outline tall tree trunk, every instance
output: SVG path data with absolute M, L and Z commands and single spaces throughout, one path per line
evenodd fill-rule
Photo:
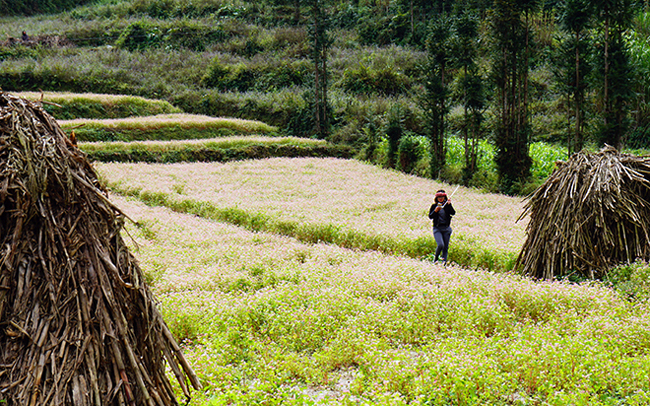
M 608 88 L 609 88 L 609 32 L 610 18 L 608 14 L 605 21 L 605 31 L 604 54 L 604 73 L 603 94 L 604 122 L 606 129 L 610 121 L 611 106 L 610 104 Z
M 321 105 L 322 101 L 321 96 L 321 78 L 320 55 L 320 45 L 319 36 L 320 30 L 318 18 L 314 18 L 315 43 L 314 45 L 315 49 L 314 52 L 315 58 L 314 63 L 315 69 L 314 90 L 315 92 L 314 97 L 315 109 L 314 113 L 315 125 L 314 131 L 319 137 L 322 132 L 321 113 Z
M 574 97 L 575 111 L 575 152 L 579 152 L 583 148 L 582 119 L 583 97 L 582 87 L 580 73 L 580 64 L 581 60 L 580 57 L 580 32 L 576 31 L 576 48 L 575 71 L 575 93 Z

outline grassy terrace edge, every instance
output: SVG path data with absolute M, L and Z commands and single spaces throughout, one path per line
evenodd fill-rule
M 246 134 L 267 135 L 277 134 L 278 129 L 260 121 L 231 118 L 226 118 L 177 113 L 150 116 L 109 119 L 86 119 L 60 120 L 59 124 L 64 131 L 69 134 L 74 130 L 77 140 L 86 142 L 117 141 L 175 140 L 204 139 Z
M 44 92 L 9 92 L 14 95 L 33 101 L 42 101 L 44 110 L 51 114 L 59 120 L 66 120 L 84 117 L 88 119 L 108 119 L 125 118 L 135 116 L 152 116 L 162 114 L 182 113 L 181 109 L 164 100 L 150 99 L 138 96 L 89 93 L 55 92 L 46 91 Z
M 138 188 L 124 187 L 118 183 L 103 182 L 112 192 L 125 196 L 135 198 L 150 206 L 163 206 L 177 212 L 195 215 L 204 218 L 229 223 L 251 231 L 272 233 L 291 237 L 305 243 L 327 243 L 350 249 L 373 250 L 392 255 L 398 255 L 421 259 L 431 260 L 437 246 L 432 236 L 412 239 L 395 239 L 380 235 L 372 235 L 348 228 L 340 224 L 318 224 L 278 219 L 261 212 L 247 211 L 237 207 L 219 207 L 209 202 L 193 200 L 161 192 L 142 191 Z M 462 234 L 456 234 L 453 249 L 449 254 L 449 260 L 463 267 L 484 269 L 497 272 L 513 271 L 517 253 L 485 249 L 478 245 L 473 239 Z
M 169 141 L 83 143 L 79 143 L 79 148 L 86 153 L 91 160 L 103 162 L 136 162 L 159 163 L 190 162 L 224 162 L 249 159 L 261 159 L 275 157 L 323 157 L 352 158 L 353 152 L 349 147 L 332 144 L 322 140 L 302 139 L 291 137 L 252 137 L 229 137 L 229 138 L 179 142 Z

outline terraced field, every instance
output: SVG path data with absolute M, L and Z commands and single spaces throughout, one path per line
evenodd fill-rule
M 431 229 L 426 215 L 433 193 L 441 184 L 348 160 L 303 158 L 278 158 L 225 163 L 159 164 L 96 164 L 97 170 L 113 191 L 111 197 L 137 224 L 128 223 L 132 247 L 160 301 L 166 319 L 207 389 L 192 398 L 190 405 L 262 404 L 331 405 L 371 404 L 388 405 L 589 405 L 646 404 L 650 399 L 650 326 L 647 304 L 631 302 L 599 283 L 534 282 L 507 272 L 455 265 L 443 267 L 415 254 L 426 251 Z M 522 200 L 460 188 L 453 198 L 458 213 L 453 224 L 451 260 L 472 262 L 468 253 L 478 249 L 491 254 L 491 264 L 507 264 L 525 237 L 525 222 L 514 222 L 521 212 Z

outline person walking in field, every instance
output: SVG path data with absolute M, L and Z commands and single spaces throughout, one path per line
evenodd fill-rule
M 435 195 L 434 203 L 432 205 L 429 211 L 429 217 L 433 222 L 433 233 L 437 246 L 435 254 L 435 261 L 441 260 L 443 263 L 447 261 L 449 247 L 450 237 L 452 233 L 451 222 L 452 217 L 456 212 L 447 196 L 446 192 L 443 190 L 438 190 Z

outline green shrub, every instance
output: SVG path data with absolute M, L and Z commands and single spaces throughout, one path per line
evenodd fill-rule
M 295 58 L 308 58 L 309 44 L 307 40 L 307 33 L 305 29 L 301 27 L 278 27 L 273 33 L 273 40 L 270 45 L 270 49 L 283 51 L 287 56 Z
M 45 90 L 101 93 L 124 94 L 137 94 L 141 91 L 137 86 L 130 82 L 128 77 L 122 71 L 96 71 L 90 70 L 82 71 L 82 68 L 89 69 L 78 65 L 72 65 L 70 61 L 53 59 L 45 63 L 36 63 L 32 61 L 24 61 L 13 64 L 5 63 L 3 68 L 0 72 L 0 87 L 6 91 L 36 91 Z
M 115 43 L 117 47 L 126 49 L 130 51 L 140 51 L 163 46 L 176 49 L 185 48 L 197 52 L 203 52 L 207 46 L 221 42 L 229 36 L 220 24 L 210 25 L 184 19 L 161 23 L 145 20 L 133 22 L 124 29 Z
M 650 149 L 650 123 L 638 127 L 631 130 L 628 136 L 626 144 L 629 148 L 638 149 L 644 148 L 645 149 Z
M 229 37 L 220 24 L 218 24 L 213 27 L 185 20 L 182 20 L 165 29 L 163 40 L 166 45 L 178 48 L 186 48 L 194 51 L 201 52 L 205 50 L 207 46 L 221 42 Z
M 139 21 L 131 24 L 125 28 L 118 39 L 115 44 L 118 47 L 126 49 L 130 51 L 141 50 L 147 49 L 147 48 L 160 46 L 162 42 L 162 36 L 159 29 L 155 26 L 142 21 Z
M 399 162 L 400 170 L 406 173 L 413 174 L 417 166 L 418 162 L 428 155 L 429 144 L 427 139 L 425 137 L 413 135 L 406 135 L 400 139 L 398 148 Z
M 408 92 L 410 88 L 409 78 L 402 74 L 394 67 L 384 67 L 378 70 L 374 70 L 362 64 L 361 63 L 357 69 L 345 69 L 342 77 L 339 86 L 346 91 L 359 94 L 378 94 L 386 96 L 392 96 Z
M 245 92 L 251 90 L 265 91 L 266 92 L 294 86 L 302 86 L 305 82 L 311 68 L 307 61 L 283 61 L 273 60 L 264 64 L 247 64 L 243 63 L 231 64 L 222 63 L 218 58 L 212 62 L 202 80 L 202 84 L 209 88 L 214 88 L 223 91 L 234 91 Z
M 244 93 L 229 92 L 225 93 L 214 90 L 204 91 L 190 91 L 177 95 L 170 102 L 185 111 L 190 111 L 215 117 L 236 117 L 262 121 L 271 125 L 286 129 L 291 126 L 291 121 L 295 119 L 305 107 L 306 103 L 301 94 L 296 93 L 294 89 L 282 89 L 276 92 L 265 92 L 251 91 Z
M 613 286 L 616 291 L 629 298 L 644 301 L 650 299 L 650 263 L 643 261 L 637 261 L 633 263 L 620 265 L 610 270 L 604 278 L 605 282 Z
M 531 175 L 535 181 L 545 179 L 552 173 L 555 168 L 555 163 L 558 161 L 566 161 L 568 157 L 568 153 L 567 148 L 554 144 L 539 142 L 535 142 L 530 145 L 530 154 L 533 161 L 531 168 Z
M 39 48 L 26 47 L 22 45 L 15 45 L 13 46 L 0 46 L 0 62 L 5 60 L 12 59 L 26 58 L 35 59 L 39 57 L 44 54 L 44 50 Z
M 100 19 L 98 20 L 78 20 L 68 25 L 62 33 L 63 36 L 77 47 L 89 47 L 112 46 L 116 40 L 129 24 L 128 20 Z
M 57 12 L 70 9 L 91 2 L 91 0 L 50 0 L 46 1 L 34 0 L 4 0 L 0 2 L 0 14 L 4 16 L 15 15 L 30 15 L 54 13 Z

